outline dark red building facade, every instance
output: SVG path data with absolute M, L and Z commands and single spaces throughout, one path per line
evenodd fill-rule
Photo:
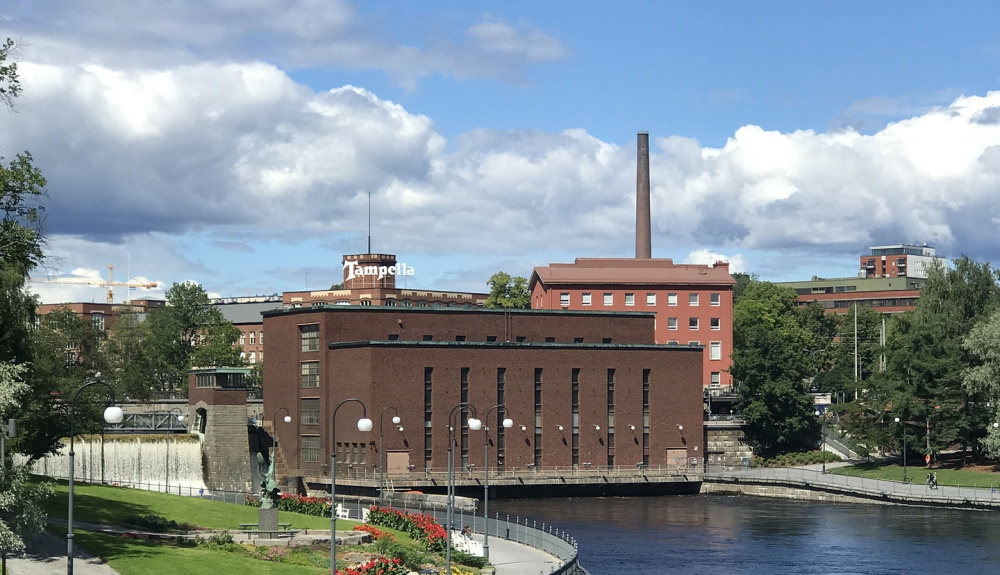
M 336 450 L 338 475 L 370 476 L 379 467 L 378 441 L 381 430 L 386 469 L 391 473 L 445 470 L 450 423 L 457 443 L 456 468 L 522 470 L 649 466 L 678 465 L 703 455 L 701 386 L 702 348 L 655 344 L 653 313 L 326 306 L 264 312 L 268 357 L 265 367 L 265 417 L 288 408 L 293 422 L 278 422 L 275 429 L 286 473 L 315 486 L 329 481 L 330 450 Z M 375 427 L 370 433 L 358 432 L 356 424 L 363 411 L 355 402 L 345 403 L 336 415 L 336 446 L 330 444 L 334 408 L 348 397 L 362 400 Z M 473 411 L 459 406 L 470 403 L 490 430 L 490 462 L 484 462 L 485 431 L 470 431 L 464 423 Z M 497 425 L 505 416 L 515 421 L 511 429 Z M 397 413 L 401 431 L 390 420 Z

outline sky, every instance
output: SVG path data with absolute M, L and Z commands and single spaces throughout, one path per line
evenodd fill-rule
M 214 297 L 239 297 L 327 287 L 342 280 L 342 254 L 393 253 L 415 271 L 399 287 L 482 293 L 496 271 L 529 277 L 534 267 L 584 257 L 635 256 L 636 132 L 651 136 L 652 256 L 687 263 L 731 262 L 731 269 L 776 282 L 854 276 L 869 246 L 902 243 L 931 244 L 940 255 L 1000 263 L 1000 34 L 1000 3 L 971 1 L 948 7 L 938 2 L 652 1 L 621 2 L 254 0 L 6 0 L 0 4 L 0 36 L 19 40 L 18 66 L 23 92 L 12 113 L 0 109 L 0 157 L 28 150 L 48 180 L 44 202 L 47 259 L 29 286 L 46 303 L 105 300 L 101 286 L 65 282 L 106 280 L 111 264 L 116 282 L 157 283 L 158 288 L 116 289 L 115 300 L 161 297 L 174 282 L 195 281 Z

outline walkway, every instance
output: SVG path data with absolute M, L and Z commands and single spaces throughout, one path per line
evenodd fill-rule
M 59 538 L 47 532 L 44 532 L 29 543 L 27 553 L 22 557 L 9 557 L 7 561 L 8 575 L 64 575 L 67 570 L 66 558 L 67 546 L 66 538 Z M 90 556 L 75 543 L 74 550 L 74 575 L 119 575 L 116 571 L 97 558 Z
M 704 476 L 706 482 L 737 484 L 741 483 L 782 486 L 803 488 L 850 496 L 866 498 L 890 503 L 971 509 L 991 509 L 1000 510 L 1000 482 L 994 485 L 943 485 L 936 489 L 930 489 L 924 482 L 927 471 L 922 467 L 913 467 L 910 482 L 906 482 L 823 473 L 820 465 L 791 468 L 760 468 L 725 470 L 712 470 Z M 853 464 L 850 462 L 828 464 L 827 469 Z

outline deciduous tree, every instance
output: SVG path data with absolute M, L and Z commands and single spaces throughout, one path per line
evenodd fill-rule
M 501 270 L 491 276 L 487 283 L 490 289 L 490 293 L 485 302 L 483 307 L 492 308 L 501 308 L 524 309 L 530 308 L 530 293 L 528 289 L 528 280 L 520 276 L 513 277 Z

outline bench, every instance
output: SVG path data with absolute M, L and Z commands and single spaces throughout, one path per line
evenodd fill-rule
M 253 535 L 261 536 L 268 535 L 270 538 L 281 537 L 286 535 L 291 538 L 299 531 L 295 529 L 282 528 L 283 529 L 276 530 L 242 529 L 243 533 L 248 536 L 249 539 L 253 539 Z
M 259 523 L 240 523 L 239 525 L 241 530 L 245 531 L 248 530 L 254 530 L 259 527 Z M 290 523 L 277 523 L 279 529 L 284 530 L 289 530 L 292 524 Z

